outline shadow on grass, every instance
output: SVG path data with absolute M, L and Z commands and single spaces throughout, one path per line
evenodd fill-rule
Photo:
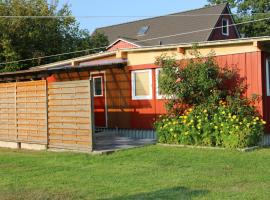
M 147 193 L 143 193 L 132 195 L 123 196 L 119 197 L 109 198 L 101 199 L 104 200 L 138 200 L 145 199 L 149 200 L 164 199 L 168 200 L 169 199 L 191 199 L 195 197 L 201 197 L 205 195 L 210 192 L 207 190 L 195 190 L 189 189 L 185 187 L 173 187 L 175 188 L 171 188 L 159 190 Z

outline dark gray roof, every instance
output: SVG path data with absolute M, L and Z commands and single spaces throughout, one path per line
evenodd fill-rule
M 108 36 L 110 44 L 120 38 L 127 39 L 141 46 L 159 45 L 160 41 L 164 44 L 186 43 L 207 41 L 212 31 L 212 30 L 172 37 L 153 40 L 144 41 L 140 42 L 140 40 L 145 40 L 158 37 L 189 32 L 196 31 L 202 29 L 214 28 L 220 17 L 220 15 L 226 8 L 228 4 L 221 4 L 214 6 L 206 7 L 189 11 L 182 12 L 169 15 L 152 18 L 131 22 L 95 29 L 98 31 L 103 33 Z M 138 36 L 139 29 L 144 26 L 149 26 L 149 29 L 146 34 L 142 36 Z M 195 15 L 191 17 L 190 15 Z M 214 15 L 207 15 L 212 14 Z

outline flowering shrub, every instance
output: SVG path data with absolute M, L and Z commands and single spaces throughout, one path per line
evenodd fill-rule
M 175 117 L 162 117 L 156 124 L 157 131 L 159 138 L 159 142 L 163 143 L 176 144 L 198 145 L 211 146 L 216 146 L 230 148 L 242 148 L 256 145 L 260 140 L 263 132 L 265 121 L 259 118 L 259 116 L 247 115 L 240 109 L 240 112 L 231 112 L 231 109 L 227 106 L 225 102 L 221 101 L 219 105 L 209 108 L 206 106 L 198 106 L 194 108 L 189 108 L 183 115 Z
M 244 94 L 247 88 L 244 79 L 240 78 L 236 71 L 228 68 L 220 69 L 211 56 L 203 59 L 199 57 L 183 65 L 171 57 L 162 56 L 157 59 L 157 63 L 162 67 L 159 82 L 163 95 L 169 97 L 166 101 L 166 107 L 169 114 L 161 117 L 156 123 L 155 126 L 161 143 L 178 144 L 215 146 L 230 148 L 242 148 L 257 145 L 261 139 L 264 129 L 265 121 L 263 121 L 253 105 L 256 99 L 247 99 Z

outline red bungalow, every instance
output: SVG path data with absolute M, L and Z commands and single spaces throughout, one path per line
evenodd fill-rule
M 226 4 L 205 8 L 182 13 L 175 16 L 154 18 L 120 25 L 98 29 L 108 35 L 112 45 L 108 46 L 108 51 L 67 60 L 36 67 L 24 71 L 5 73 L 0 74 L 0 82 L 6 82 L 19 81 L 46 80 L 47 84 L 57 82 L 72 82 L 80 80 L 92 80 L 92 95 L 94 107 L 94 116 L 96 129 L 100 128 L 106 130 L 115 129 L 130 134 L 134 137 L 154 138 L 153 124 L 159 116 L 166 113 L 164 106 L 164 100 L 159 91 L 158 81 L 159 67 L 154 64 L 156 57 L 163 54 L 174 55 L 177 60 L 189 59 L 194 57 L 191 51 L 195 41 L 199 52 L 203 55 L 208 55 L 211 51 L 215 51 L 215 59 L 220 67 L 233 67 L 238 69 L 240 77 L 245 78 L 247 89 L 247 97 L 257 93 L 262 99 L 257 105 L 257 109 L 267 123 L 266 134 L 270 131 L 270 41 L 270 37 L 250 38 L 240 38 L 237 29 L 233 26 L 227 26 L 234 22 L 230 15 L 220 15 L 231 12 Z M 193 15 L 190 25 L 182 22 L 186 15 Z M 204 14 L 214 13 L 211 17 L 200 17 Z M 199 32 L 194 31 L 211 27 L 208 31 Z M 177 36 L 164 38 L 160 36 L 173 34 Z M 270 144 L 270 138 L 266 136 L 264 142 Z M 185 32 L 194 32 L 190 34 L 179 34 Z M 183 27 L 183 31 L 178 31 L 179 27 Z M 215 28 L 222 24 L 223 28 Z M 166 21 L 172 19 L 171 24 Z

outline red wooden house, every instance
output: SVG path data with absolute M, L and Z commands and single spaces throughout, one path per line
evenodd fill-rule
M 67 60 L 36 67 L 23 71 L 4 73 L 0 74 L 0 82 L 28 81 L 44 79 L 47 83 L 58 82 L 71 82 L 79 80 L 92 80 L 95 127 L 105 129 L 112 129 L 123 130 L 135 136 L 138 130 L 143 133 L 143 137 L 152 137 L 153 129 L 153 124 L 159 116 L 166 113 L 164 106 L 165 101 L 159 91 L 158 80 L 158 75 L 160 71 L 160 67 L 154 64 L 156 57 L 165 53 L 168 55 L 174 55 L 177 60 L 189 59 L 195 57 L 192 53 L 193 43 L 197 42 L 198 50 L 202 55 L 208 55 L 211 51 L 215 51 L 215 59 L 220 67 L 233 67 L 238 69 L 240 76 L 245 79 L 247 88 L 247 97 L 256 94 L 260 96 L 261 100 L 257 105 L 257 109 L 267 123 L 266 133 L 270 132 L 270 80 L 269 76 L 270 68 L 270 37 L 250 38 L 240 38 L 237 29 L 233 26 L 229 26 L 234 20 L 228 15 L 222 15 L 220 14 L 230 12 L 227 5 L 224 5 L 200 9 L 176 15 L 177 16 L 166 18 L 167 17 L 154 18 L 131 23 L 135 27 L 132 31 L 127 28 L 130 24 L 119 25 L 108 28 L 103 28 L 102 31 L 108 34 L 110 29 L 113 29 L 110 40 L 112 44 L 108 47 L 108 51 Z M 181 33 L 179 30 L 173 30 L 169 33 L 167 32 L 170 28 L 171 24 L 163 29 L 160 38 L 156 27 L 156 21 L 162 21 L 166 25 L 162 20 L 181 18 L 186 15 L 193 15 L 194 21 L 198 25 L 182 25 L 186 28 L 182 33 L 189 32 L 205 28 L 211 25 L 212 29 L 199 33 L 192 34 L 181 37 L 178 35 L 174 38 L 161 36 Z M 208 19 L 203 21 L 212 24 L 202 25 L 201 14 L 213 13 L 213 15 L 205 15 Z M 126 35 L 125 40 L 123 35 L 119 35 L 118 28 Z M 135 34 L 136 38 L 132 38 L 129 33 Z M 154 37 L 160 39 L 149 40 Z M 219 25 L 224 25 L 220 29 Z M 137 35 L 139 30 L 140 35 Z M 177 23 L 179 19 L 173 24 Z

